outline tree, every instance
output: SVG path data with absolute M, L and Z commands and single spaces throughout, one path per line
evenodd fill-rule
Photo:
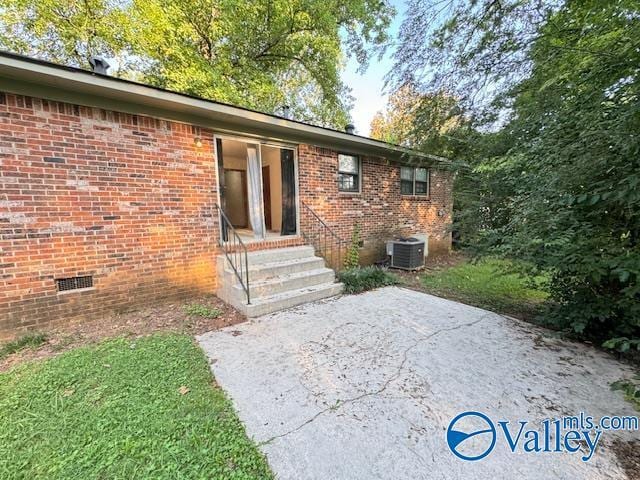
M 88 0 L 84 2 L 43 0 L 0 0 L 0 20 L 4 26 L 0 38 L 0 47 L 66 64 L 86 66 L 89 55 L 101 54 L 118 58 L 121 67 L 117 74 L 169 89 L 263 111 L 274 112 L 285 103 L 293 106 L 293 112 L 306 120 L 342 128 L 348 117 L 349 98 L 340 79 L 340 70 L 346 57 L 353 55 L 364 69 L 371 54 L 383 51 L 387 40 L 387 29 L 394 11 L 385 0 L 359 0 L 315 2 L 304 0 L 259 0 L 248 2 L 237 0 Z
M 447 2 L 451 10 L 441 23 L 414 33 L 416 18 L 406 20 L 403 33 L 407 48 L 413 48 L 413 63 L 394 73 L 395 81 L 435 69 L 428 88 L 451 87 L 474 114 L 473 123 L 484 132 L 476 146 L 476 159 L 472 161 L 467 184 L 476 186 L 455 221 L 473 250 L 480 254 L 496 254 L 525 261 L 529 273 L 548 272 L 551 297 L 547 319 L 579 334 L 602 340 L 610 339 L 605 345 L 624 351 L 640 344 L 640 72 L 640 7 L 633 1 L 536 2 L 512 1 L 496 2 Z M 435 3 L 413 2 L 412 9 L 425 8 L 423 19 L 433 19 Z M 425 34 L 431 50 L 419 50 L 416 39 Z M 408 52 L 401 43 L 398 66 Z
M 392 94 L 385 109 L 376 113 L 371 122 L 370 136 L 391 143 L 422 150 L 431 154 L 450 157 L 459 155 L 462 132 L 466 129 L 467 121 L 455 98 L 443 92 L 431 93 L 422 93 L 415 85 L 405 84 Z
M 509 153 L 517 159 L 521 172 L 514 200 L 514 215 L 503 230 L 509 239 L 502 249 L 552 273 L 551 292 L 558 305 L 554 313 L 557 322 L 580 333 L 621 338 L 617 343 L 624 350 L 631 345 L 622 338 L 640 340 L 640 156 L 640 106 L 640 77 L 637 66 L 640 61 L 640 9 L 636 2 L 622 2 L 596 2 L 572 3 L 550 16 L 531 52 L 532 75 L 515 90 L 513 134 L 519 141 Z
M 388 104 L 383 111 L 378 111 L 374 116 L 370 125 L 370 136 L 389 143 L 406 146 L 414 146 L 417 140 L 412 137 L 412 133 L 418 106 L 421 100 L 421 95 L 413 85 L 407 84 L 401 87 L 388 97 Z
M 539 29 L 546 21 L 551 13 L 558 10 L 564 1 L 558 0 L 409 0 L 406 14 L 399 33 L 400 47 L 396 49 L 394 66 L 388 75 L 388 81 L 397 87 L 408 82 L 417 84 L 428 91 L 435 92 L 445 91 L 456 97 L 464 109 L 491 115 L 494 110 L 493 100 L 529 75 L 531 64 L 528 53 L 539 34 Z
M 68 65 L 89 67 L 88 60 L 92 55 L 102 55 L 117 59 L 124 71 L 127 67 L 126 57 L 130 54 L 129 43 L 132 36 L 130 29 L 131 25 L 128 16 L 120 4 L 104 0 L 0 0 L 0 48 L 11 51 Z

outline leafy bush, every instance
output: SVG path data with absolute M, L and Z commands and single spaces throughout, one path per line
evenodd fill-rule
M 373 266 L 366 267 L 356 267 L 345 270 L 339 273 L 338 277 L 340 282 L 344 283 L 344 292 L 353 294 L 385 286 L 394 285 L 398 283 L 397 277 L 386 270 Z
M 0 359 L 17 352 L 25 348 L 35 348 L 43 344 L 47 339 L 46 334 L 40 333 L 31 333 L 23 336 L 13 341 L 7 343 L 0 347 Z
M 355 268 L 359 266 L 359 260 L 360 236 L 360 224 L 355 224 L 352 234 L 351 241 L 345 256 L 344 266 L 346 269 L 350 269 Z
M 621 380 L 611 383 L 611 389 L 615 391 L 620 391 L 624 393 L 625 399 L 632 403 L 636 409 L 636 410 L 640 411 L 640 376 L 636 376 L 635 380 Z
M 640 338 L 631 339 L 627 337 L 617 337 L 608 340 L 603 343 L 603 347 L 616 350 L 621 353 L 626 353 L 634 348 L 640 352 Z
M 198 316 L 204 318 L 215 318 L 219 317 L 222 313 L 222 311 L 214 307 L 208 307 L 204 305 L 200 304 L 191 304 L 186 306 L 185 307 L 185 311 L 188 315 L 193 316 Z

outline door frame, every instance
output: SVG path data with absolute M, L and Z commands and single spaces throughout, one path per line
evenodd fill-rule
M 298 144 L 279 142 L 258 137 L 244 136 L 226 133 L 214 132 L 213 137 L 213 142 L 214 166 L 216 178 L 216 198 L 218 205 L 221 205 L 220 179 L 220 175 L 218 163 L 217 139 L 224 140 L 233 140 L 258 146 L 257 152 L 261 167 L 260 170 L 260 181 L 261 189 L 260 196 L 263 203 L 264 201 L 262 187 L 262 147 L 267 146 L 290 150 L 293 151 L 296 196 L 295 194 L 296 212 L 296 234 L 288 236 L 286 238 L 295 238 L 300 236 L 300 224 L 301 220 L 300 209 L 300 187 L 299 174 L 298 151 Z M 220 242 L 224 241 L 222 232 L 222 228 L 219 228 Z M 266 236 L 266 228 L 264 214 L 263 215 L 263 230 Z M 255 241 L 265 241 L 267 238 L 263 238 Z

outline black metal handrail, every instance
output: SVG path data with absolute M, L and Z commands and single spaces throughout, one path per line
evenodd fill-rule
M 346 242 L 339 237 L 330 226 L 327 225 L 311 207 L 301 200 L 300 202 L 306 212 L 310 214 L 313 222 L 301 222 L 302 235 L 305 241 L 313 245 L 316 252 L 325 259 L 325 260 L 337 273 L 343 268 L 342 253 L 343 248 Z
M 248 263 L 248 250 L 226 215 L 219 205 L 214 203 L 220 219 L 221 233 L 220 245 L 232 269 L 246 294 L 247 300 L 247 304 L 250 304 L 249 272 Z M 230 236 L 232 240 L 229 240 Z

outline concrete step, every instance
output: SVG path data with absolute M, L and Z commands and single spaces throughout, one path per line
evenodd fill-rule
M 255 251 L 248 253 L 248 260 L 250 265 L 255 265 L 303 258 L 315 256 L 314 248 L 311 246 L 305 245 L 301 246 Z
M 343 284 L 339 283 L 328 282 L 320 284 L 267 296 L 260 297 L 253 299 L 250 305 L 242 304 L 239 308 L 247 317 L 255 317 L 278 311 L 310 302 L 326 298 L 340 294 L 343 289 Z
M 250 293 L 252 298 L 256 298 L 269 295 L 273 295 L 287 291 L 296 290 L 307 287 L 324 283 L 329 283 L 335 281 L 335 275 L 334 271 L 328 268 L 323 267 L 317 269 L 309 270 L 281 275 L 261 280 L 250 280 Z M 233 296 L 240 301 L 246 301 L 246 296 L 245 291 L 239 283 L 235 283 L 233 287 Z
M 325 263 L 323 259 L 319 257 L 308 257 L 303 258 L 296 258 L 287 260 L 249 265 L 249 274 L 251 282 L 304 271 L 309 271 L 324 267 Z M 225 258 L 225 274 L 234 275 L 234 274 Z
M 217 263 L 218 284 L 217 295 L 248 316 L 254 317 L 342 293 L 343 284 L 335 283 L 335 274 L 333 270 L 326 267 L 323 259 L 316 256 L 312 246 L 298 246 L 285 248 L 249 252 L 248 256 L 251 304 L 247 304 L 245 293 L 224 255 L 218 256 Z

